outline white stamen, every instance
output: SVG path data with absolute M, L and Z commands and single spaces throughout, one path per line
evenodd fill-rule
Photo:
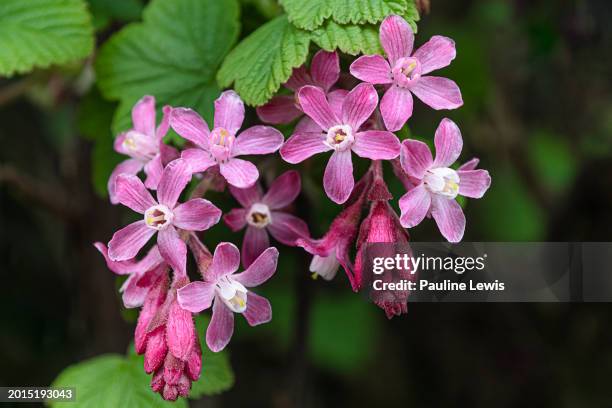
M 247 289 L 240 283 L 228 276 L 224 276 L 216 281 L 216 291 L 219 296 L 226 305 L 231 310 L 236 313 L 241 313 L 245 311 L 247 306 Z
M 426 188 L 433 193 L 438 194 L 452 199 L 458 196 L 460 179 L 458 173 L 452 169 L 444 167 L 445 168 L 439 168 L 429 169 L 426 173 L 423 179 Z
M 164 229 L 171 224 L 174 217 L 173 213 L 167 206 L 163 205 L 156 205 L 146 210 L 144 214 L 144 219 L 147 226 L 151 228 L 156 230 L 160 230 Z

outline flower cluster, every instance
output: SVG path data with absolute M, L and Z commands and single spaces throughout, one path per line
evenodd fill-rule
M 115 150 L 130 157 L 115 168 L 107 184 L 111 202 L 128 207 L 143 217 L 117 231 L 107 245 L 95 243 L 112 272 L 128 276 L 121 290 L 125 307 L 141 307 L 135 334 L 135 352 L 145 355 L 145 372 L 152 374 L 151 388 L 169 400 L 188 395 L 192 382 L 200 377 L 202 354 L 192 315 L 212 307 L 212 317 L 206 332 L 206 344 L 214 353 L 227 347 L 234 331 L 234 314 L 242 314 L 250 326 L 269 322 L 273 316 L 270 302 L 250 290 L 271 278 L 276 271 L 279 251 L 270 245 L 270 238 L 283 245 L 298 246 L 313 255 L 310 271 L 326 280 L 333 279 L 341 265 L 354 291 L 363 288 L 364 268 L 361 256 L 371 243 L 409 243 L 408 229 L 416 226 L 427 217 L 433 217 L 443 237 L 452 243 L 462 240 L 466 222 L 457 195 L 480 199 L 491 184 L 488 171 L 477 169 L 478 159 L 473 159 L 456 169 L 452 167 L 462 151 L 462 138 L 456 123 L 443 118 L 434 136 L 435 159 L 426 143 L 408 138 L 402 142 L 394 133 L 403 127 L 412 115 L 413 95 L 434 109 L 454 109 L 462 105 L 461 91 L 452 80 L 427 74 L 446 66 L 456 57 L 454 41 L 437 35 L 413 52 L 414 35 L 408 23 L 398 16 L 389 16 L 380 25 L 380 40 L 386 55 L 368 55 L 357 58 L 350 66 L 351 75 L 362 82 L 348 90 L 340 88 L 340 56 L 335 52 L 319 51 L 313 57 L 309 68 L 298 67 L 285 85 L 294 95 L 278 95 L 256 112 L 263 123 L 288 124 L 300 118 L 288 140 L 273 126 L 257 125 L 241 131 L 246 107 L 235 91 L 224 91 L 215 102 L 213 130 L 198 113 L 189 108 L 164 106 L 159 126 L 156 121 L 155 98 L 147 95 L 132 108 L 133 129 L 117 136 Z M 330 200 L 344 206 L 321 239 L 311 238 L 308 225 L 296 215 L 294 203 L 302 191 L 299 171 L 289 169 L 263 188 L 258 167 L 241 156 L 268 155 L 278 151 L 283 160 L 294 165 L 318 154 L 331 153 L 324 172 L 323 187 Z M 245 230 L 241 251 L 231 242 L 218 243 L 213 255 L 201 240 L 201 233 L 217 224 L 222 218 L 231 231 Z M 391 195 L 384 178 L 382 161 L 389 161 L 407 191 L 399 201 L 400 217 L 391 204 Z M 409 292 L 371 299 L 390 317 L 406 312 Z M 239 205 L 225 214 L 203 196 L 209 189 L 224 190 L 226 186 Z M 371 160 L 368 171 L 355 183 L 352 162 L 358 158 Z M 181 152 L 163 141 L 170 127 L 186 141 Z M 199 273 L 198 279 L 190 281 L 186 265 L 189 252 L 193 257 Z M 146 176 L 144 182 L 137 176 L 143 169 Z M 241 262 L 245 271 L 236 274 Z M 140 255 L 145 246 L 150 247 L 145 255 Z M 155 244 L 147 245 L 155 234 Z

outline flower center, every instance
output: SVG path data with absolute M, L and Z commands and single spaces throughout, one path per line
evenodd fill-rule
M 330 147 L 336 150 L 342 151 L 346 150 L 351 147 L 354 142 L 353 129 L 348 125 L 338 125 L 333 127 L 328 130 L 327 137 L 325 143 Z
M 127 154 L 134 158 L 147 161 L 152 159 L 157 154 L 159 150 L 158 146 L 155 142 L 154 138 L 136 131 L 127 132 L 123 141 L 122 146 L 126 154 Z
M 458 196 L 460 179 L 458 174 L 455 170 L 448 168 L 435 168 L 427 171 L 424 177 L 423 181 L 426 187 L 430 192 L 444 196 L 452 199 Z
M 161 230 L 165 228 L 172 223 L 174 215 L 168 207 L 164 205 L 156 205 L 146 210 L 144 214 L 144 219 L 147 226 L 153 229 L 157 230 Z
M 230 133 L 227 129 L 223 128 L 216 128 L 211 132 L 210 139 L 210 151 L 213 157 L 218 163 L 222 163 L 227 161 L 231 156 L 231 151 L 235 140 L 235 136 Z
M 246 220 L 248 224 L 257 228 L 263 228 L 272 222 L 271 212 L 268 206 L 264 204 L 260 203 L 254 203 L 251 207 L 246 217 Z
M 240 283 L 227 276 L 223 276 L 216 281 L 216 292 L 227 307 L 234 312 L 241 313 L 245 311 L 247 306 L 247 289 Z
M 404 57 L 406 58 L 401 58 L 397 61 L 392 70 L 395 85 L 406 88 L 415 83 L 421 76 L 421 65 L 419 61 L 415 58 L 409 57 Z

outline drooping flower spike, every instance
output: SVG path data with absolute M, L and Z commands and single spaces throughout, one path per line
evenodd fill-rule
M 320 128 L 318 132 L 296 131 L 286 142 L 279 151 L 285 161 L 293 164 L 298 163 L 318 153 L 333 151 L 324 173 L 324 188 L 328 196 L 336 203 L 345 203 L 354 187 L 353 169 L 351 152 L 368 159 L 377 160 L 386 160 L 396 158 L 399 153 L 399 141 L 393 133 L 386 131 L 374 130 L 360 131 L 360 128 L 373 113 L 378 103 L 378 96 L 372 84 L 361 83 L 349 92 L 343 100 L 341 117 L 335 113 L 322 89 L 314 86 L 303 86 L 297 94 L 303 110 Z
M 309 85 L 318 86 L 328 93 L 333 85 L 337 82 L 340 74 L 339 58 L 336 52 L 331 52 L 320 50 L 313 56 L 310 68 L 310 73 L 304 66 L 294 69 L 292 75 L 284 85 L 288 89 L 294 92 L 292 95 L 281 95 L 273 97 L 269 102 L 257 108 L 257 113 L 262 122 L 273 124 L 286 124 L 303 115 L 303 112 L 297 98 L 297 92 L 302 86 Z
M 441 233 L 450 242 L 459 242 L 463 237 L 466 223 L 465 216 L 460 205 L 455 200 L 457 195 L 473 198 L 481 198 L 490 186 L 491 178 L 487 170 L 474 170 L 479 160 L 473 159 L 455 171 L 449 167 L 456 161 L 461 152 L 463 143 L 460 131 L 456 124 L 449 119 L 443 119 L 437 129 L 434 140 L 436 151 L 435 161 L 426 143 L 414 140 L 405 140 L 402 144 L 402 148 L 400 158 L 402 167 L 408 176 L 415 181 L 416 186 L 410 190 L 400 199 L 399 204 L 401 211 L 400 221 L 404 227 L 409 228 L 416 226 L 428 215 L 432 216 L 436 222 Z
M 145 96 L 134 105 L 132 112 L 133 129 L 120 134 L 115 140 L 114 149 L 119 153 L 130 156 L 130 158 L 117 165 L 113 171 L 108 181 L 108 190 L 111 203 L 115 204 L 119 202 L 116 196 L 116 179 L 121 174 L 131 174 L 135 175 L 144 169 L 146 175 L 145 186 L 150 189 L 156 189 L 164 167 L 167 163 L 177 158 L 179 154 L 176 149 L 163 143 L 163 138 L 169 129 L 169 117 L 171 110 L 171 106 L 164 106 L 162 119 L 160 124 L 156 129 L 156 121 L 155 100 L 153 96 Z
M 117 275 L 129 275 L 120 290 L 125 308 L 133 308 L 142 306 L 148 292 L 161 275 L 167 273 L 168 266 L 161 255 L 156 244 L 151 248 L 145 257 L 138 261 L 133 259 L 122 261 L 113 261 L 108 255 L 107 246 L 100 242 L 97 242 L 93 244 L 103 256 L 109 269 Z
M 170 122 L 171 127 L 181 136 L 193 143 L 196 147 L 183 150 L 181 157 L 189 163 L 194 173 L 202 172 L 213 166 L 218 166 L 221 174 L 229 184 L 239 188 L 251 187 L 258 179 L 259 173 L 255 165 L 247 161 L 237 158 L 239 156 L 268 154 L 276 152 L 283 143 L 284 137 L 278 130 L 267 126 L 253 126 L 238 134 L 240 128 L 243 122 L 245 109 L 242 100 L 234 91 L 224 91 L 215 103 L 214 129 L 210 131 L 208 125 L 199 114 L 189 108 L 174 108 L 171 115 Z
M 215 250 L 212 262 L 204 277 L 204 281 L 193 282 L 178 290 L 177 295 L 178 302 L 182 308 L 196 314 L 212 306 L 212 318 L 207 329 L 206 340 L 208 347 L 215 352 L 222 350 L 229 342 L 233 333 L 234 325 L 234 313 L 243 314 L 249 325 L 254 326 L 269 322 L 273 316 L 269 301 L 265 298 L 255 294 L 247 288 L 258 286 L 270 279 L 276 270 L 278 258 L 278 250 L 273 247 L 266 249 L 243 273 L 235 273 L 238 269 L 240 262 L 240 252 L 235 245 L 226 242 L 218 245 Z
M 259 184 L 246 189 L 240 189 L 230 186 L 230 191 L 243 208 L 233 209 L 223 217 L 226 224 L 234 231 L 238 231 L 246 227 L 246 233 L 243 240 L 242 251 L 242 262 L 244 267 L 250 266 L 253 261 L 270 246 L 268 232 L 278 241 L 289 246 L 294 246 L 297 239 L 301 237 L 309 237 L 309 232 L 307 224 L 299 218 L 282 210 L 292 203 L 298 195 L 301 189 L 301 181 L 299 173 L 294 170 L 290 170 L 278 177 L 271 185 L 267 193 L 263 195 Z
M 133 223 L 116 232 L 108 245 L 108 255 L 111 260 L 116 261 L 128 260 L 136 256 L 139 251 L 154 234 L 158 233 L 157 241 L 160 253 L 166 261 L 179 274 L 186 275 L 186 245 L 179 235 L 177 228 L 189 231 L 201 231 L 209 228 L 218 222 L 221 216 L 221 211 L 207 200 L 200 198 L 196 198 L 177 205 L 180 194 L 191 179 L 192 173 L 188 163 L 182 159 L 177 159 L 168 164 L 164 170 L 157 191 L 157 201 L 153 198 L 140 179 L 132 175 L 120 175 L 117 179 L 117 199 L 124 205 L 139 213 L 144 215 L 144 219 Z
M 386 128 L 391 131 L 399 130 L 412 115 L 413 107 L 412 93 L 433 109 L 455 109 L 463 104 L 461 93 L 455 82 L 446 78 L 426 75 L 435 70 L 448 66 L 455 57 L 456 53 L 454 40 L 441 36 L 434 36 L 413 53 L 414 34 L 409 24 L 401 17 L 393 15 L 385 18 L 380 27 L 380 40 L 387 56 L 387 61 L 381 55 L 369 55 L 360 57 L 351 64 L 350 69 L 351 74 L 360 80 L 374 84 L 390 85 L 382 97 L 380 109 Z

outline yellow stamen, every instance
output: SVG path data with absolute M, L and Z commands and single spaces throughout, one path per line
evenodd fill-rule
M 315 272 L 314 271 L 311 275 L 311 277 L 313 280 L 317 280 L 317 279 L 319 275 Z

